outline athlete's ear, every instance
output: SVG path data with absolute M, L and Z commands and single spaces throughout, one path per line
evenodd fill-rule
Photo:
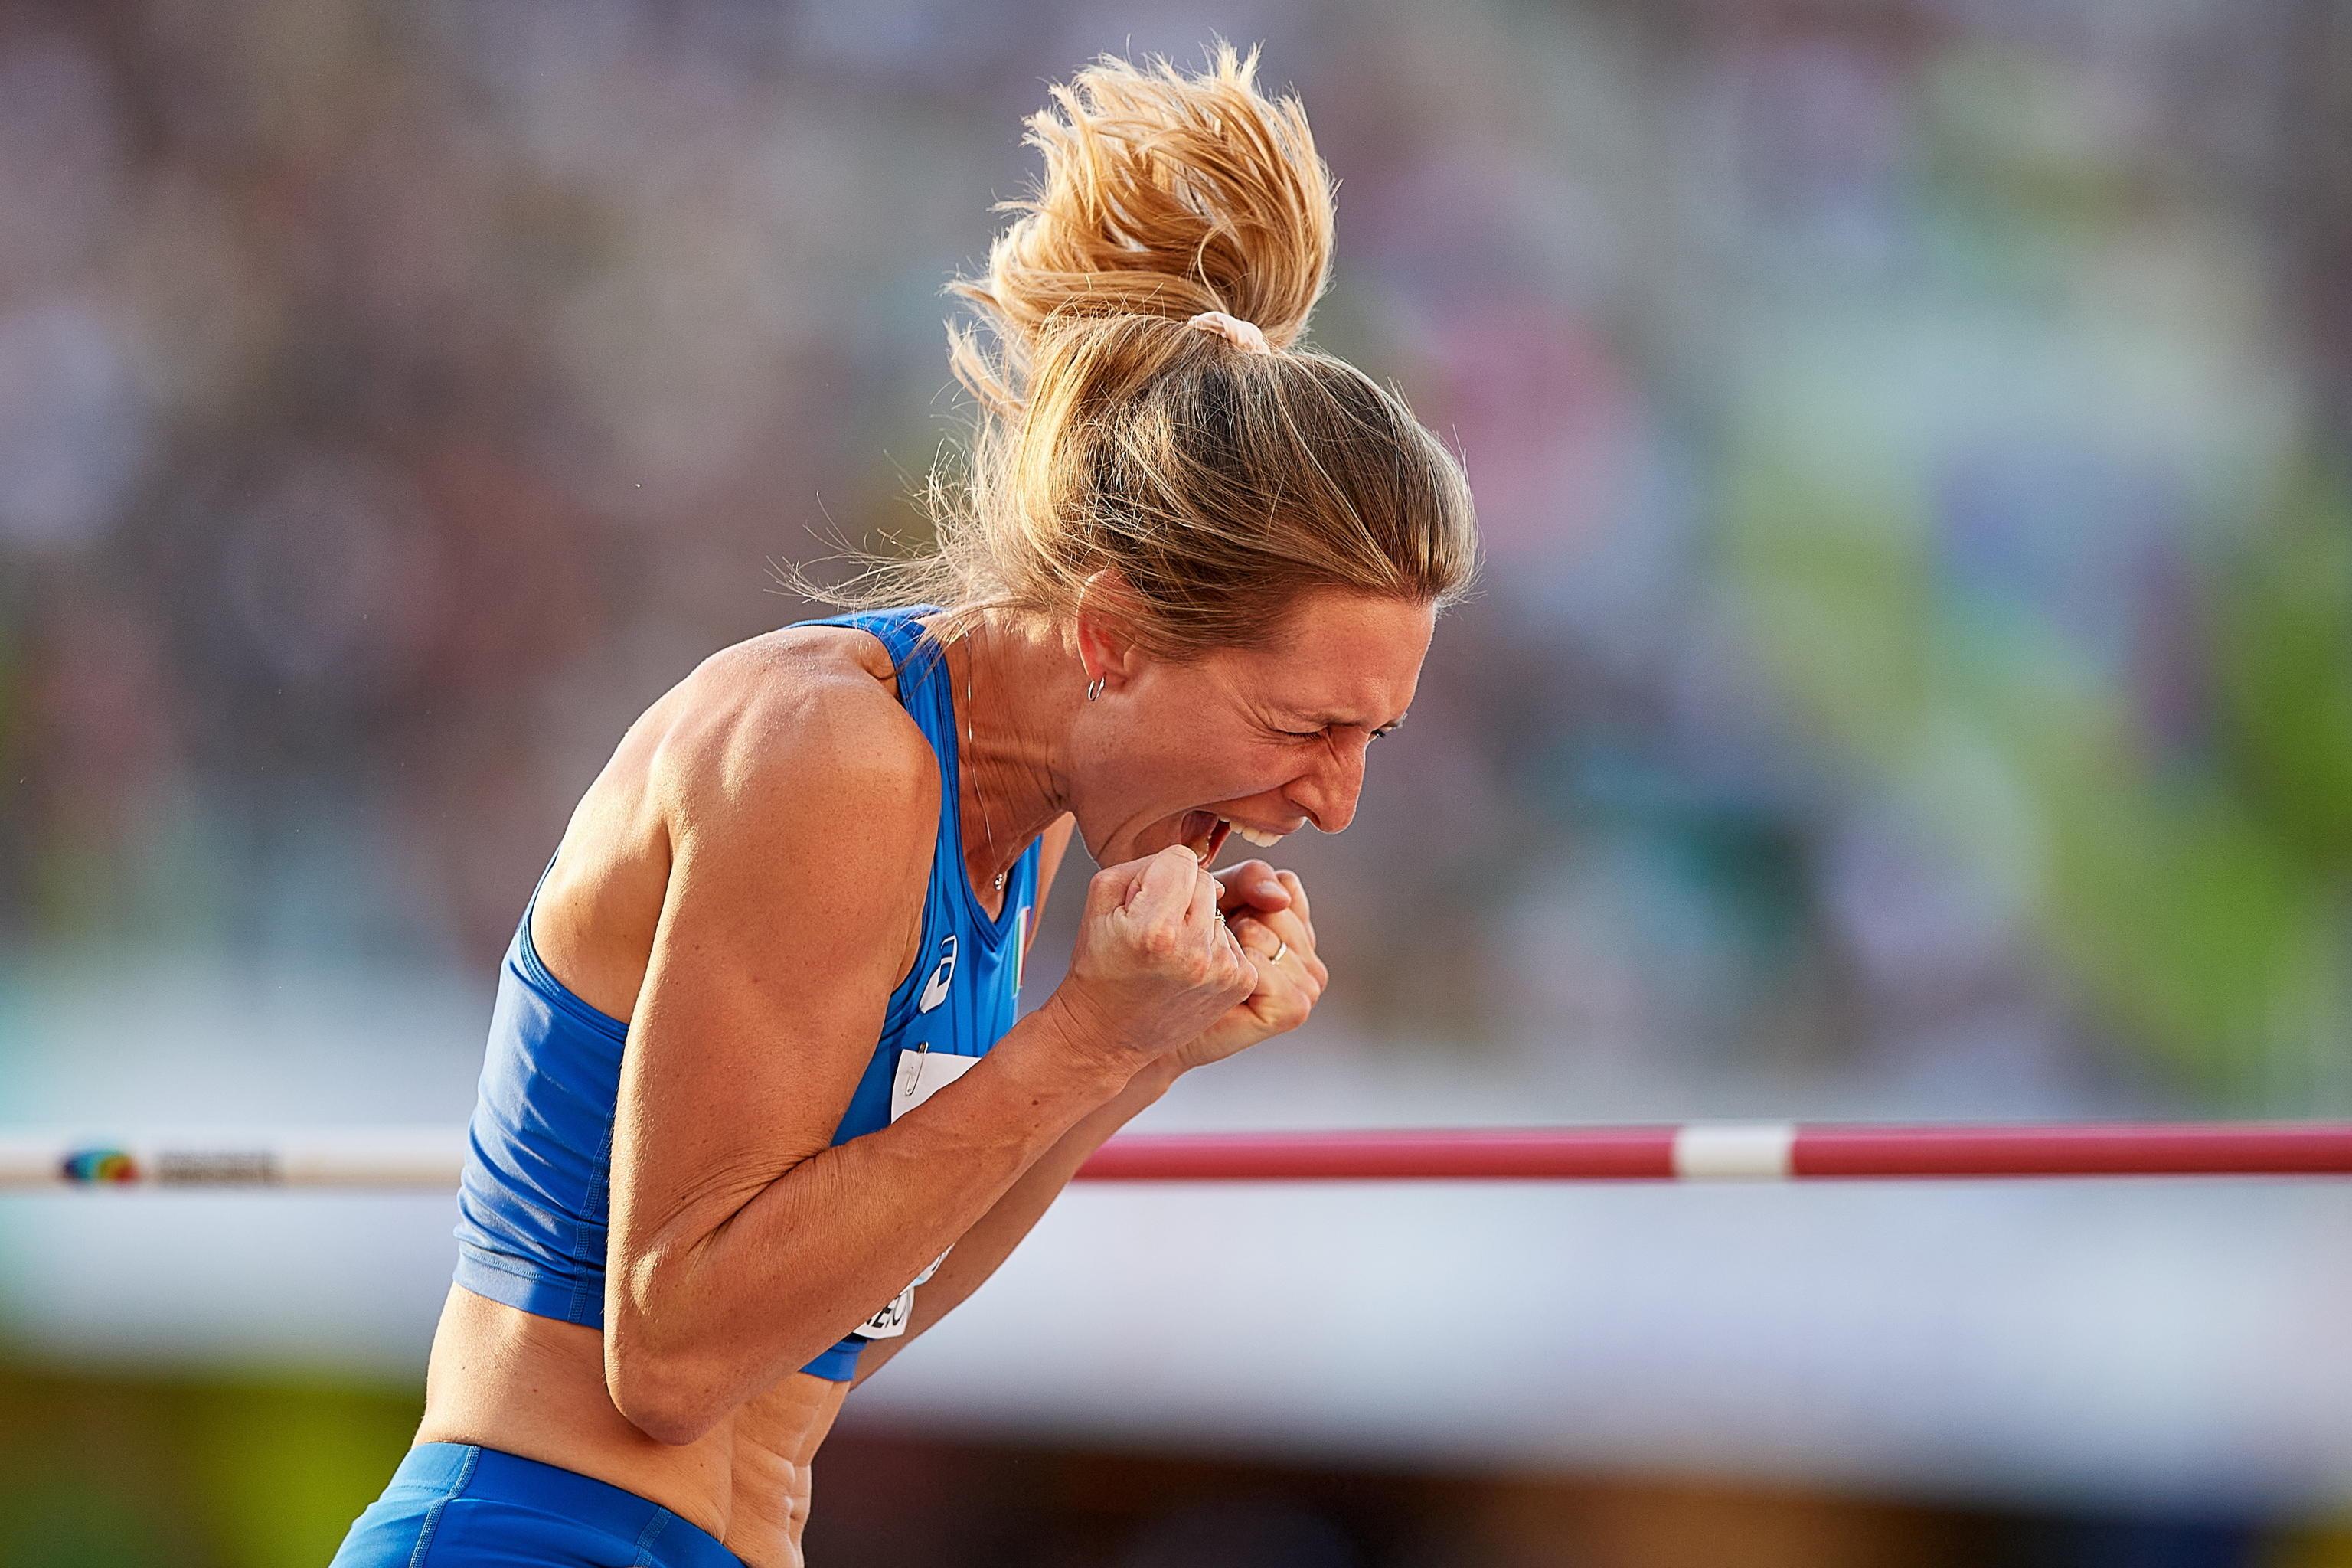
M 1091 691 L 1098 680 L 1102 691 L 1117 691 L 1136 677 L 1147 655 L 1135 640 L 1132 628 L 1139 618 L 1139 601 L 1122 574 L 1114 566 L 1092 574 L 1081 590 L 1076 618 L 1076 650 Z

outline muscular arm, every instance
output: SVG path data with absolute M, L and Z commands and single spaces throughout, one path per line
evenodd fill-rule
M 862 1352 L 853 1386 L 864 1381 L 990 1278 L 1044 1214 L 1087 1156 L 1163 1090 L 1132 1080 L 1116 1098 L 1076 1125 L 1026 1172 L 961 1240 L 936 1274 L 917 1292 L 912 1313 L 902 1335 L 871 1343 Z M 1074 819 L 1066 816 L 1048 827 L 1041 837 L 1036 901 L 1024 939 L 1033 948 L 1049 895 L 1075 830 Z M 1148 1073 L 1138 1075 L 1139 1080 L 1165 1076 Z
M 995 1272 L 1045 1213 L 1089 1156 L 1128 1122 L 1159 1099 L 1182 1072 L 1182 1058 L 1171 1056 L 1137 1073 L 1115 1098 L 1077 1123 L 1021 1176 L 958 1244 L 938 1273 L 916 1293 L 913 1313 L 903 1335 L 869 1345 L 861 1354 L 855 1384 L 861 1384 L 918 1337 L 967 1299 Z M 1275 876 L 1271 868 L 1254 863 L 1234 869 L 1240 890 L 1236 905 L 1248 899 L 1289 901 L 1287 892 L 1265 884 Z M 1068 840 L 1070 821 L 1066 818 L 1048 832 L 1043 859 L 1039 909 Z M 1299 935 L 1301 948 L 1312 947 L 1302 921 L 1286 923 L 1282 935 Z M 1303 915 L 1303 889 L 1297 896 Z
M 1160 1097 L 1176 1075 L 1171 1068 L 1157 1066 L 1144 1069 L 1115 1098 L 1081 1121 L 1043 1154 L 958 1242 L 939 1272 L 916 1292 L 912 1316 L 904 1335 L 868 1346 L 861 1355 L 855 1383 L 862 1384 L 912 1340 L 959 1305 L 992 1276 L 1045 1214 L 1087 1159 L 1123 1125 Z
M 787 711 L 731 715 L 664 743 L 676 752 L 657 765 L 672 834 L 668 886 L 628 1039 L 615 1114 L 606 1299 L 606 1383 L 617 1409 L 661 1441 L 689 1442 L 755 1392 L 801 1366 L 871 1313 L 986 1215 L 1033 1165 L 1117 1096 L 1130 1075 L 1068 1045 L 1053 1005 L 1024 1017 L 980 1064 L 908 1118 L 835 1147 L 829 1141 L 879 1033 L 886 1003 L 910 955 L 938 807 L 936 763 L 897 704 L 877 688 L 867 702 L 852 690 L 761 699 Z

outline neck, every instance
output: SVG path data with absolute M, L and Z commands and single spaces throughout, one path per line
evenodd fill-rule
M 989 895 L 1030 844 L 1067 809 L 1066 783 L 1061 768 L 1062 744 L 1083 693 L 1075 659 L 1059 637 L 1044 627 L 992 615 L 947 649 L 956 714 L 961 796 L 959 810 L 967 872 L 974 889 Z

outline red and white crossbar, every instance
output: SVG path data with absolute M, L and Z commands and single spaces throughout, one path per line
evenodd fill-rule
M 2352 1123 L 2221 1122 L 1959 1125 L 1723 1123 L 1661 1126 L 1123 1135 L 1103 1146 L 1077 1173 L 1093 1181 L 1711 1181 L 2288 1176 L 2352 1176 Z M 0 1191 L 81 1186 L 268 1187 L 448 1191 L 457 1184 L 465 1139 L 458 1129 L 348 1129 L 237 1139 L 110 1142 L 37 1134 L 0 1134 Z
M 1726 1122 L 1659 1127 L 1490 1129 L 1399 1131 L 1132 1136 L 1107 1143 L 1079 1173 L 1101 1180 L 1628 1180 L 1961 1179 L 2267 1175 L 2352 1176 L 2352 1123 L 2222 1123 L 1989 1125 L 1817 1125 Z

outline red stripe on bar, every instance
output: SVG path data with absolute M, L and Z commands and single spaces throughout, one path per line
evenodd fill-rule
M 2016 1176 L 2341 1174 L 2352 1172 L 2352 1125 L 2219 1122 L 2198 1124 L 2116 1124 L 2021 1126 L 1800 1127 L 1792 1152 L 1792 1175 L 1801 1178 L 1954 1178 Z

